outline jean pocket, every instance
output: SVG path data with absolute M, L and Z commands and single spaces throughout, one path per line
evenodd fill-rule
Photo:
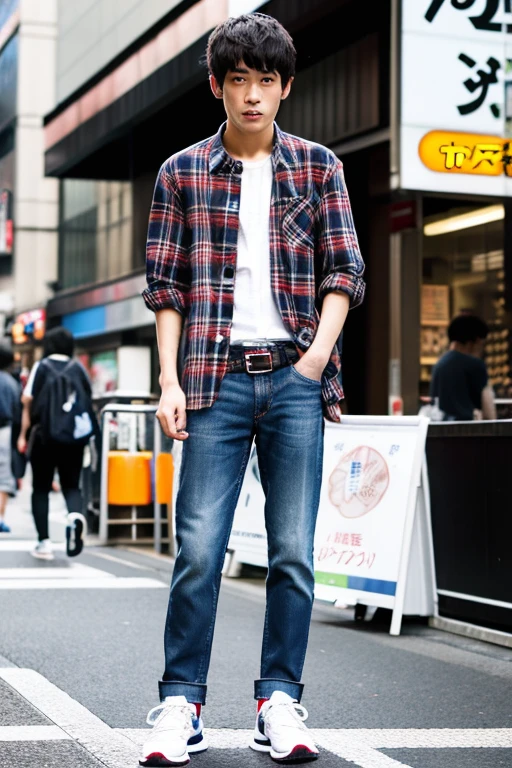
M 290 368 L 293 376 L 304 382 L 321 387 L 321 381 L 309 378 L 300 373 L 295 367 L 295 365 L 291 365 Z

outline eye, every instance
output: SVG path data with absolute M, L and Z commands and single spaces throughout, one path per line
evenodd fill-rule
M 270 77 L 264 77 L 266 78 L 262 78 L 262 81 L 268 84 L 268 83 L 272 83 L 274 82 L 274 78 Z
M 233 82 L 244 82 L 244 78 L 242 76 L 238 75 L 233 77 Z

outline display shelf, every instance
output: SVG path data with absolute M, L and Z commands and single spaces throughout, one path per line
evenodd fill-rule
M 419 324 L 423 327 L 428 327 L 432 326 L 439 327 L 448 327 L 451 321 L 447 320 L 433 320 L 431 321 L 423 321 Z
M 431 366 L 435 365 L 438 361 L 439 360 L 439 356 L 422 356 L 420 359 L 420 364 L 423 365 Z

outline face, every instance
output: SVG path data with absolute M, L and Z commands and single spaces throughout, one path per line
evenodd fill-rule
M 281 101 L 287 97 L 290 91 L 292 79 L 283 90 L 280 75 L 276 72 L 262 72 L 247 68 L 243 62 L 235 70 L 231 70 L 227 73 L 222 87 L 220 87 L 214 76 L 210 76 L 210 82 L 212 91 L 216 97 L 223 99 L 228 121 L 232 126 L 238 129 L 241 133 L 252 134 L 263 132 L 271 126 L 278 111 Z

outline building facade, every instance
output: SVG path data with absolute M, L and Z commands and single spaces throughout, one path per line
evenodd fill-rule
M 493 325 L 487 358 L 493 383 L 505 397 L 509 386 L 507 200 L 504 165 L 494 161 L 506 155 L 506 43 L 512 14 L 505 9 L 494 19 L 485 11 L 460 8 L 447 0 L 372 0 L 364 4 L 351 0 L 271 0 L 265 4 L 233 0 L 141 0 L 115 4 L 86 0 L 72 4 L 60 0 L 56 103 L 45 119 L 45 168 L 48 176 L 60 179 L 59 262 L 58 290 L 48 305 L 49 322 L 62 322 L 72 328 L 89 360 L 108 360 L 114 377 L 116 351 L 120 346 L 143 347 L 151 351 L 150 387 L 156 391 L 158 369 L 153 318 L 139 297 L 144 281 L 144 246 L 151 196 L 158 168 L 170 154 L 214 133 L 224 118 L 223 105 L 212 98 L 202 58 L 210 30 L 230 15 L 256 10 L 275 16 L 292 33 L 298 53 L 297 72 L 291 95 L 282 105 L 276 121 L 284 130 L 327 145 L 342 159 L 361 247 L 367 266 L 367 299 L 361 308 L 349 315 L 344 336 L 344 386 L 351 413 L 415 413 L 428 389 L 432 366 L 445 347 L 448 319 L 459 311 L 477 312 Z M 477 137 L 470 149 L 457 153 L 439 147 L 469 146 L 469 135 Z M 476 170 L 467 166 L 472 152 L 483 152 L 475 159 Z M 430 62 L 433 46 L 439 46 L 439 62 Z M 501 141 L 496 155 L 488 148 Z
M 58 268 L 58 181 L 45 175 L 43 117 L 55 102 L 55 57 L 57 34 L 57 0 L 40 3 L 35 0 L 5 0 L 0 6 L 0 324 L 2 336 L 9 328 L 14 327 L 13 339 L 29 366 L 33 353 L 34 341 L 43 336 L 46 304 L 52 295 Z

